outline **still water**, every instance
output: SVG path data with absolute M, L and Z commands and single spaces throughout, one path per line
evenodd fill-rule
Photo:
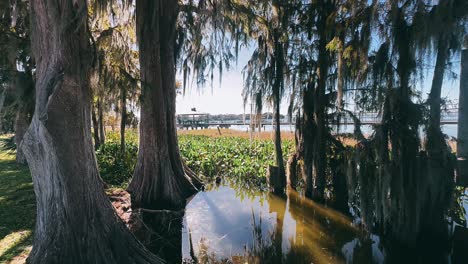
M 225 184 L 197 194 L 187 206 L 183 223 L 182 238 L 182 253 L 184 262 L 189 263 L 194 262 L 194 258 L 200 263 L 330 263 L 350 263 L 356 261 L 356 257 L 363 259 L 358 263 L 383 263 L 383 252 L 378 246 L 378 236 L 363 236 L 348 216 L 303 198 L 296 191 L 289 191 L 287 197 L 280 197 L 269 193 L 245 190 L 241 190 L 233 185 Z M 359 252 L 365 243 L 367 247 L 365 254 Z
M 448 136 L 448 137 L 452 137 L 457 138 L 457 132 L 458 126 L 455 124 L 446 124 L 441 126 L 442 132 Z M 334 133 L 354 133 L 354 125 L 342 125 L 339 128 L 338 132 L 335 125 L 331 128 Z M 373 125 L 361 125 L 361 129 L 364 135 L 371 135 L 374 131 Z M 286 132 L 295 132 L 295 125 L 281 125 L 281 131 Z M 233 125 L 231 129 L 243 131 L 248 131 L 249 127 L 248 125 Z M 270 124 L 265 124 L 263 131 L 273 131 L 274 127 Z M 421 138 L 425 136 L 423 129 L 421 128 L 420 132 Z
M 376 235 L 363 232 L 357 221 L 342 213 L 304 198 L 297 191 L 289 190 L 286 196 L 282 197 L 269 193 L 243 187 L 241 188 L 231 183 L 212 186 L 194 196 L 188 204 L 178 230 L 182 231 L 175 239 L 181 243 L 181 254 L 176 259 L 182 259 L 184 263 L 312 263 L 316 264 L 331 263 L 468 263 L 468 258 L 463 257 L 461 262 L 453 260 L 453 249 L 436 241 L 421 245 L 418 249 L 402 250 L 392 245 L 387 245 Z

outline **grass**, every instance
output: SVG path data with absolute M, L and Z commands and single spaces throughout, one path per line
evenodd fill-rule
M 36 205 L 31 176 L 27 167 L 16 164 L 14 150 L 6 150 L 5 146 L 9 144 L 9 136 L 0 136 L 0 231 L 0 263 L 19 263 L 15 258 L 19 255 L 25 255 L 29 252 L 32 241 L 32 232 L 35 223 Z

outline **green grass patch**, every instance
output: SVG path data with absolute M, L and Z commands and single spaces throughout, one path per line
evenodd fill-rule
M 18 165 L 15 160 L 15 151 L 7 148 L 11 138 L 7 136 L 0 136 L 0 230 L 0 263 L 7 262 L 25 250 L 32 242 L 32 232 L 35 223 L 36 207 L 35 195 L 33 190 L 32 179 L 27 166 Z

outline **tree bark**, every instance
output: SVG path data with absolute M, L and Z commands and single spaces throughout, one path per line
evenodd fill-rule
M 99 126 L 98 121 L 94 104 L 92 104 L 91 112 L 92 118 L 93 129 L 94 145 L 96 150 L 98 149 L 101 143 L 100 141 L 99 132 Z
M 275 152 L 277 169 L 276 172 L 278 173 L 277 177 L 281 182 L 280 186 L 285 187 L 286 185 L 286 177 L 283 157 L 283 153 L 281 143 L 281 129 L 280 110 L 281 90 L 284 85 L 283 75 L 284 59 L 284 53 L 282 45 L 279 40 L 279 33 L 277 28 L 274 31 L 275 36 L 274 37 L 275 48 L 274 53 L 275 77 L 273 88 L 273 92 L 274 110 L 275 111 L 274 118 L 275 122 L 274 131 L 274 136 Z M 280 190 L 277 188 L 275 188 L 275 193 L 284 193 L 284 190 Z
M 120 133 L 121 147 L 120 145 L 121 155 L 124 156 L 125 154 L 125 130 L 127 118 L 126 102 L 127 92 L 125 87 L 123 85 L 121 88 L 121 118 Z
M 97 105 L 99 125 L 99 133 L 100 143 L 103 144 L 105 143 L 105 128 L 104 121 L 103 108 L 101 99 L 98 99 Z
M 181 208 L 185 206 L 188 197 L 196 193 L 199 182 L 189 176 L 185 173 L 179 150 L 175 122 L 175 102 L 176 98 L 175 75 L 175 53 L 174 48 L 176 33 L 176 22 L 178 14 L 178 2 L 174 0 L 153 1 L 149 0 L 137 0 L 136 4 L 137 26 L 137 38 L 139 43 L 142 89 L 140 137 L 138 158 L 133 178 L 128 188 L 132 196 L 132 206 L 156 209 L 163 208 Z
M 32 175 L 37 203 L 37 217 L 33 247 L 28 259 L 28 263 L 161 263 L 160 259 L 150 253 L 136 240 L 116 214 L 103 189 L 103 184 L 98 173 L 90 131 L 90 109 L 91 93 L 89 87 L 89 71 L 92 56 L 87 25 L 87 6 L 85 0 L 32 0 L 30 4 L 31 16 L 31 32 L 33 52 L 37 60 L 36 77 L 36 104 L 33 119 L 21 145 L 26 156 Z
M 445 66 L 449 52 L 449 45 L 447 37 L 445 32 L 442 32 L 439 37 L 438 42 L 438 46 L 436 62 L 433 78 L 432 82 L 431 91 L 429 95 L 430 115 L 430 125 L 434 129 L 440 130 L 441 108 L 441 93 L 444 76 L 445 70 Z
M 304 166 L 304 173 L 303 177 L 305 184 L 305 196 L 311 198 L 314 190 L 313 175 L 314 150 L 315 136 L 316 128 L 315 130 L 314 113 L 314 84 L 309 84 L 303 95 L 303 103 L 302 138 Z
M 323 201 L 325 196 L 324 195 L 326 180 L 326 138 L 325 101 L 326 83 L 328 75 L 328 57 L 329 55 L 326 46 L 328 42 L 328 38 L 326 30 L 326 22 L 329 12 L 327 5 L 324 1 L 319 1 L 322 12 L 318 25 L 319 35 L 318 60 L 317 79 L 317 87 L 314 99 L 314 117 L 316 132 L 314 139 L 314 153 L 313 172 L 314 178 L 312 198 L 318 201 Z
M 462 50 L 461 61 L 460 87 L 459 100 L 459 106 L 458 129 L 457 153 L 457 157 L 464 159 L 468 159 L 468 49 Z

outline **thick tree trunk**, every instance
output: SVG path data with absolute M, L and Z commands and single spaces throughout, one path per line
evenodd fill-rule
M 96 150 L 98 149 L 101 143 L 100 141 L 99 132 L 99 126 L 97 117 L 95 109 L 94 104 L 92 104 L 91 114 L 92 118 L 93 133 L 94 141 L 94 145 Z
M 105 130 L 104 119 L 103 108 L 101 99 L 98 99 L 97 105 L 99 128 L 99 134 L 100 144 L 104 144 L 105 142 Z
M 88 80 L 88 71 L 92 56 L 87 25 L 87 6 L 85 0 L 32 0 L 30 4 L 31 12 L 31 31 L 33 52 L 37 60 L 36 103 L 33 119 L 21 145 L 26 156 L 32 174 L 37 203 L 37 218 L 32 251 L 28 259 L 28 263 L 161 263 L 160 259 L 150 253 L 136 240 L 116 214 L 103 189 L 103 184 L 98 173 L 90 132 L 90 92 Z
M 305 183 L 305 195 L 310 198 L 313 196 L 314 184 L 313 168 L 314 156 L 314 146 L 315 140 L 316 128 L 314 120 L 314 84 L 309 84 L 303 95 L 303 105 L 302 138 L 304 166 L 304 172 L 303 179 Z
M 136 4 L 137 26 L 137 37 L 139 42 L 142 88 L 140 136 L 138 159 L 133 178 L 128 188 L 132 196 L 132 205 L 136 207 L 155 208 L 182 208 L 186 203 L 186 199 L 198 190 L 194 185 L 200 184 L 195 179 L 191 179 L 185 172 L 179 151 L 175 122 L 175 57 L 174 49 L 176 29 L 176 21 L 178 13 L 178 4 L 176 0 L 153 1 L 149 0 L 138 0 Z
M 127 115 L 126 102 L 127 92 L 125 87 L 122 87 L 121 90 L 121 115 L 120 134 L 120 138 L 121 142 L 120 145 L 121 155 L 123 156 L 125 153 L 125 130 L 127 119 Z
M 468 49 L 462 50 L 461 61 L 460 87 L 459 100 L 459 106 L 458 129 L 457 153 L 457 157 L 467 160 L 468 158 Z
M 304 182 L 307 182 L 304 178 L 304 168 L 303 164 L 298 161 L 303 160 L 304 154 L 303 125 L 303 119 L 299 112 L 296 117 L 295 130 L 295 151 L 289 158 L 287 165 L 286 173 L 287 181 L 287 186 L 295 190 L 297 188 L 300 178 L 303 178 Z
M 318 58 L 317 81 L 317 87 L 314 99 L 314 117 L 316 132 L 314 139 L 314 152 L 313 173 L 314 179 L 312 197 L 314 200 L 323 201 L 325 197 L 326 173 L 326 125 L 325 108 L 326 106 L 325 101 L 326 83 L 328 75 L 328 57 L 329 55 L 326 46 L 328 42 L 328 38 L 326 30 L 326 23 L 328 11 L 327 4 L 323 1 L 319 1 L 321 6 L 322 12 L 318 27 L 320 37 L 318 50 L 319 50 Z

